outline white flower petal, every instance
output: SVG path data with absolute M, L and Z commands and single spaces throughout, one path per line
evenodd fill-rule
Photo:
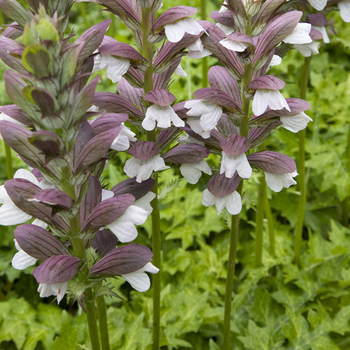
M 286 129 L 295 133 L 306 128 L 307 124 L 313 120 L 303 112 L 290 116 L 281 116 L 280 119 L 283 125 L 282 126 Z
M 156 194 L 154 192 L 150 191 L 145 195 L 134 202 L 133 205 L 137 206 L 145 210 L 148 214 L 148 215 L 152 213 L 153 209 L 151 205 L 152 200 L 156 197 Z
M 326 43 L 329 43 L 330 41 L 328 34 L 326 30 L 325 26 L 312 26 L 314 29 L 319 31 L 319 33 L 320 31 L 323 37 L 323 41 Z M 350 8 L 349 9 L 349 22 L 350 20 Z M 339 5 L 341 3 L 338 3 L 338 7 Z M 350 0 L 349 3 L 350 4 Z M 350 7 L 350 5 L 348 6 Z
M 58 305 L 59 303 L 63 298 L 65 294 L 68 282 L 64 282 L 62 283 L 58 283 L 49 285 L 42 283 L 40 283 L 37 291 L 40 293 L 40 297 L 47 297 L 53 295 L 53 296 L 57 296 L 57 301 Z
M 234 32 L 234 29 L 231 27 L 224 25 L 220 23 L 216 23 L 216 27 L 217 26 L 227 35 L 228 35 Z
M 177 22 L 173 22 L 175 23 L 171 23 L 164 26 L 166 36 L 169 41 L 175 43 L 180 41 L 183 37 L 185 33 L 185 30 L 179 26 Z
M 187 77 L 187 75 L 186 71 L 182 68 L 180 64 L 179 64 L 175 70 L 175 73 L 181 76 L 186 77 Z
M 202 126 L 201 127 L 200 119 L 197 117 L 188 117 L 186 120 L 189 125 L 193 131 L 199 135 L 203 138 L 206 139 L 210 137 L 211 130 L 208 131 L 204 130 Z M 203 142 L 202 144 L 204 144 Z
M 327 4 L 327 0 L 308 0 L 308 1 L 311 5 L 313 7 L 318 11 L 322 11 L 325 7 Z
M 117 236 L 118 240 L 124 243 L 130 242 L 137 238 L 138 233 L 136 228 L 134 225 L 138 225 L 142 224 L 146 221 L 148 214 L 145 210 L 140 207 L 133 205 L 131 205 L 118 219 L 111 223 L 106 226 Z
M 220 215 L 223 210 L 226 206 L 228 198 L 228 196 L 223 196 L 225 197 L 215 197 L 215 204 L 218 216 L 219 215 Z
M 107 77 L 114 83 L 115 83 L 121 80 L 122 76 L 127 72 L 130 66 L 130 62 L 128 59 L 124 58 L 117 58 L 111 55 L 110 55 L 104 54 L 106 55 L 102 55 L 102 57 L 100 65 L 100 69 L 103 69 L 107 67 Z
M 176 126 L 181 127 L 185 126 L 184 121 L 180 119 L 171 106 L 161 106 L 154 104 L 147 108 L 145 119 L 143 120 L 142 125 L 144 129 L 149 131 L 154 129 L 155 125 L 155 121 L 157 121 L 157 126 L 160 128 L 167 128 L 171 127 L 171 121 Z
M 29 171 L 24 169 L 18 169 L 14 175 L 14 178 L 17 179 L 25 179 L 40 187 L 40 184 L 36 177 Z
M 282 62 L 282 58 L 281 57 L 277 55 L 273 55 L 272 59 L 270 63 L 270 66 L 274 66 L 278 65 Z
M 41 227 L 45 229 L 48 227 L 48 224 L 43 221 L 39 219 L 35 219 L 32 223 L 34 225 L 40 226 Z
M 250 45 L 247 43 L 245 43 L 231 40 L 231 39 L 226 38 L 222 40 L 221 39 L 220 44 L 223 46 L 228 49 L 232 51 L 239 52 L 244 52 L 244 50 Z
M 222 5 L 219 11 L 219 13 L 223 13 L 229 10 L 227 7 L 223 6 Z M 223 4 L 227 5 L 227 1 L 225 0 Z
M 226 204 L 227 211 L 232 215 L 236 215 L 240 213 L 242 209 L 242 202 L 240 194 L 236 191 L 235 191 L 227 196 L 228 198 Z
M 187 47 L 188 51 L 197 51 L 202 52 L 204 48 L 204 47 L 200 38 L 199 37 L 196 41 L 188 46 Z
M 340 11 L 340 15 L 343 20 L 347 23 L 350 22 L 350 0 L 346 0 L 338 3 L 338 7 Z
M 0 212 L 0 225 L 7 226 L 22 224 L 33 217 L 24 212 L 13 204 L 6 204 L 8 203 L 1 205 Z
M 211 176 L 212 172 L 207 162 L 203 159 L 202 159 L 195 162 L 188 164 L 182 164 L 180 167 L 180 171 L 181 173 L 191 185 L 197 183 L 203 172 Z
M 252 169 L 249 163 L 245 153 L 242 154 L 238 156 L 241 156 L 241 162 L 238 164 L 237 169 L 238 174 L 241 178 L 246 179 L 250 178 L 250 177 L 252 173 Z
M 304 44 L 311 43 L 312 41 L 311 37 L 309 35 L 311 28 L 311 24 L 309 23 L 298 23 L 297 25 L 292 32 L 292 33 L 287 36 L 283 41 L 283 42 L 291 44 Z
M 286 101 L 283 96 L 280 92 L 276 90 L 262 89 L 257 89 L 254 95 L 252 105 L 253 113 L 257 116 L 263 114 L 269 106 L 273 110 L 279 110 L 285 108 L 290 112 L 290 109 Z
M 150 287 L 150 280 L 148 276 L 145 272 L 156 273 L 160 270 L 151 263 L 149 262 L 142 268 L 138 270 L 128 274 L 125 274 L 121 275 L 133 288 L 140 292 L 144 292 L 148 290 Z
M 204 31 L 203 27 L 193 18 L 189 17 L 187 17 L 177 21 L 177 23 L 185 32 L 190 34 L 193 35 L 198 35 L 202 32 L 200 31 Z
M 230 178 L 232 178 L 235 172 L 237 171 L 240 177 L 246 179 L 250 177 L 252 172 L 252 169 L 248 161 L 245 153 L 235 156 L 231 156 L 227 155 L 223 150 L 222 155 L 222 159 L 220 171 L 220 174 L 225 173 L 225 177 Z
M 215 204 L 215 196 L 207 189 L 206 188 L 203 192 L 202 199 L 202 204 L 207 207 L 209 207 Z
M 4 185 L 1 185 L 0 188 L 0 204 L 13 204 L 13 203 L 6 190 Z
M 298 51 L 305 57 L 309 57 L 313 54 L 318 54 L 319 52 L 317 46 L 318 45 L 314 42 L 313 42 L 309 44 L 302 44 L 300 45 L 296 44 L 295 43 L 294 48 Z
M 266 172 L 265 173 L 265 179 L 268 187 L 275 192 L 279 192 L 282 190 L 283 186 L 287 188 L 288 188 L 292 185 L 296 184 L 296 182 L 293 178 L 298 174 L 296 172 L 292 173 L 278 174 L 274 174 Z
M 34 265 L 37 261 L 38 260 L 29 255 L 21 249 L 16 240 L 15 241 L 14 239 L 16 248 L 18 251 L 14 256 L 12 260 L 12 265 L 15 269 L 19 270 L 23 270 L 30 266 Z
M 102 195 L 101 202 L 103 201 L 111 198 L 114 197 L 114 192 L 109 190 L 102 189 Z
M 212 55 L 212 52 L 209 50 L 205 48 L 201 51 L 189 51 L 187 56 L 193 59 L 197 59 L 206 57 Z

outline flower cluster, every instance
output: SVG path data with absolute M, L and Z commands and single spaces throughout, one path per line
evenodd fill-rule
M 56 295 L 58 303 L 67 291 L 83 305 L 86 299 L 85 290 L 98 287 L 99 294 L 115 295 L 103 281 L 109 276 L 121 276 L 140 292 L 150 288 L 150 279 L 144 272 L 157 273 L 158 269 L 151 264 L 153 254 L 148 247 L 133 243 L 116 247 L 120 243 L 129 243 L 137 238 L 136 225 L 143 224 L 152 210 L 150 203 L 155 196 L 151 191 L 154 184 L 147 170 L 141 185 L 138 177 L 121 182 L 108 191 L 103 189 L 99 179 L 108 159 L 117 152 L 127 150 L 132 142 L 136 142 L 132 148 L 139 154 L 135 135 L 124 124 L 130 117 L 125 113 L 105 113 L 91 109 L 99 77 L 86 84 L 94 66 L 95 50 L 102 45 L 110 20 L 105 21 L 90 28 L 71 44 L 64 34 L 70 2 L 61 1 L 59 8 L 40 5 L 32 7 L 33 13 L 28 12 L 13 1 L 1 1 L 0 7 L 18 23 L 7 28 L 0 39 L 0 58 L 13 69 L 4 74 L 6 90 L 9 97 L 15 104 L 1 107 L 0 133 L 5 141 L 32 170 L 18 170 L 13 178 L 0 187 L 0 225 L 19 225 L 14 233 L 17 252 L 12 261 L 13 268 L 20 269 L 42 262 L 32 273 L 39 284 L 38 291 L 41 297 Z M 108 45 L 104 52 L 112 56 L 116 52 L 108 50 Z M 15 40 L 20 34 L 23 38 L 21 42 Z M 30 224 L 25 223 L 33 217 L 34 221 Z

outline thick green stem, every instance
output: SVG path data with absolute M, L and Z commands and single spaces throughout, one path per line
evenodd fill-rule
M 204 57 L 203 59 L 202 57 L 202 87 L 208 87 L 208 57 Z M 201 18 L 202 20 L 206 20 L 207 18 L 207 0 L 201 0 Z
M 101 346 L 102 350 L 110 350 L 109 339 L 108 327 L 106 310 L 106 306 L 103 294 L 97 298 L 97 304 L 98 316 L 99 324 L 100 338 Z
M 224 322 L 223 332 L 224 334 L 224 350 L 231 350 L 230 333 L 231 311 L 233 286 L 235 269 L 235 265 L 237 249 L 239 229 L 239 215 L 232 215 L 231 224 L 230 244 L 229 257 L 227 267 L 227 275 L 226 286 L 225 299 Z M 243 187 L 240 184 L 238 191 Z
M 11 150 L 9 146 L 5 143 L 5 149 L 6 159 L 7 175 L 7 179 L 9 180 L 13 178 L 13 172 L 12 159 Z
M 158 273 L 153 275 L 153 339 L 152 350 L 159 350 L 160 329 L 160 293 L 161 273 L 160 275 L 161 268 L 161 243 L 160 220 L 160 215 L 158 201 L 158 175 L 156 174 L 154 179 L 155 183 L 153 190 L 156 196 L 151 203 L 153 209 L 152 214 L 152 240 L 153 260 L 153 264 L 160 269 Z M 151 26 L 151 14 L 149 8 L 142 8 L 142 42 L 143 46 L 142 49 L 144 57 L 152 64 L 153 54 L 153 45 L 148 40 L 148 36 Z M 153 68 L 151 64 L 144 74 L 144 93 L 153 90 Z M 156 140 L 156 130 L 147 132 L 147 140 L 155 142 Z
M 261 177 L 261 182 L 265 183 L 264 184 L 262 188 L 262 192 L 261 194 L 263 198 L 264 207 L 265 211 L 265 215 L 268 221 L 268 227 L 269 239 L 270 249 L 272 256 L 276 256 L 275 249 L 275 236 L 274 223 L 268 198 L 267 199 L 266 183 L 265 176 Z
M 263 230 L 264 208 L 264 200 L 263 195 L 264 188 L 266 186 L 264 182 L 263 183 L 264 175 L 260 175 L 260 183 L 258 193 L 257 211 L 256 218 L 256 226 L 255 249 L 255 265 L 258 267 L 262 265 L 263 242 Z
M 304 222 L 304 217 L 306 201 L 307 193 L 305 165 L 305 145 L 306 131 L 305 129 L 299 132 L 299 148 L 298 171 L 298 180 L 301 194 L 299 203 L 296 230 L 295 240 L 294 255 L 295 253 L 294 259 L 295 263 L 300 264 L 300 257 L 302 241 L 302 234 Z M 305 57 L 303 69 L 302 73 L 301 84 L 300 97 L 305 100 L 306 96 L 309 76 L 310 65 L 312 56 L 308 57 Z
M 226 283 L 225 303 L 224 316 L 224 350 L 231 350 L 230 341 L 230 325 L 231 315 L 232 295 L 234 274 L 239 228 L 239 215 L 233 215 L 231 225 L 230 247 L 229 254 L 228 267 Z M 252 75 L 252 69 L 251 65 L 245 65 L 245 72 L 242 78 L 241 85 L 241 93 L 243 114 L 240 119 L 240 135 L 246 137 L 248 134 L 248 125 L 250 109 L 250 100 L 246 96 L 244 92 L 246 87 L 249 85 Z M 242 181 L 237 190 L 237 191 L 241 196 L 243 184 Z

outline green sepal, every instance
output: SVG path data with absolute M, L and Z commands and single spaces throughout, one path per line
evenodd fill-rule
M 115 287 L 110 287 L 110 284 L 112 283 L 110 283 L 106 285 L 98 285 L 98 286 L 94 288 L 94 299 L 96 299 L 101 296 L 106 296 L 115 297 L 122 300 L 124 299 L 114 292 L 111 290 Z
M 54 42 L 57 42 L 59 38 L 59 35 L 56 29 L 53 24 L 48 21 L 44 18 L 43 17 L 37 26 L 38 31 L 40 39 L 43 40 L 50 40 Z
M 22 55 L 22 62 L 25 68 L 34 75 L 39 78 L 44 77 L 49 75 L 48 70 L 51 60 L 50 54 L 46 48 L 38 44 L 33 44 L 26 47 Z

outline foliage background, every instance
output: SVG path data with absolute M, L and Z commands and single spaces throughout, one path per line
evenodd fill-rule
M 331 35 L 331 44 L 321 46 L 320 53 L 312 59 L 308 98 L 311 108 L 308 114 L 314 121 L 309 124 L 307 132 L 308 199 L 303 236 L 302 268 L 293 264 L 293 240 L 299 196 L 298 186 L 276 193 L 269 193 L 276 232 L 276 258 L 269 253 L 267 222 L 264 223 L 264 235 L 263 268 L 254 267 L 255 206 L 258 181 L 257 172 L 244 185 L 245 206 L 242 214 L 232 313 L 232 349 L 259 350 L 285 349 L 322 350 L 350 349 L 350 264 L 350 235 L 347 205 L 350 189 L 349 169 L 350 137 L 349 109 L 350 105 L 350 25 L 343 23 L 337 12 L 327 16 L 333 21 L 338 36 Z M 168 171 L 161 174 L 161 186 L 166 196 L 161 202 L 163 250 L 161 313 L 162 330 L 161 339 L 162 349 L 175 349 L 220 350 L 222 341 L 223 303 L 229 240 L 228 218 L 225 212 L 218 218 L 215 209 L 202 206 L 201 195 L 208 179 L 204 176 L 197 185 L 188 185 L 185 180 L 178 182 L 179 174 Z M 63 300 L 58 307 L 52 298 L 41 299 L 36 291 L 38 285 L 31 274 L 33 267 L 21 272 L 13 269 L 10 263 L 16 251 L 13 242 L 13 227 L 0 227 L 0 349 L 16 350 L 90 349 L 84 315 L 75 303 Z M 112 284 L 125 301 L 107 299 L 110 332 L 112 349 L 135 350 L 149 349 L 152 336 L 152 292 L 137 293 L 123 279 L 115 279 Z M 297 97 L 303 56 L 291 50 L 284 58 L 282 64 L 271 71 L 287 83 L 283 92 L 285 97 Z M 201 62 L 185 58 L 181 62 L 189 77 L 177 77 L 170 88 L 179 101 L 192 97 L 192 92 L 201 87 Z M 112 16 L 108 13 L 100 11 L 98 5 L 91 3 L 80 3 L 73 6 L 70 18 L 70 27 L 79 35 L 89 26 Z M 284 129 L 279 129 L 269 141 L 267 148 L 284 153 L 296 159 L 298 148 L 298 136 Z M 106 184 L 111 186 L 126 177 L 121 171 L 126 155 L 112 160 L 104 175 Z M 115 35 L 117 40 L 132 43 L 132 35 L 122 22 L 115 17 L 107 35 Z M 151 245 L 150 220 L 139 229 L 138 243 Z M 178 4 L 200 7 L 200 0 L 164 0 L 164 10 Z M 6 181 L 4 144 L 0 141 L 0 182 Z M 112 85 L 103 72 L 99 90 L 116 91 L 116 85 Z M 0 104 L 9 104 L 3 84 L 0 80 Z M 219 8 L 219 3 L 210 0 L 208 12 Z M 16 170 L 24 165 L 14 154 L 13 160 Z M 218 166 L 216 158 L 210 158 L 211 166 Z M 214 65 L 216 60 L 209 58 L 210 65 Z M 1 64 L 1 73 L 8 69 Z

